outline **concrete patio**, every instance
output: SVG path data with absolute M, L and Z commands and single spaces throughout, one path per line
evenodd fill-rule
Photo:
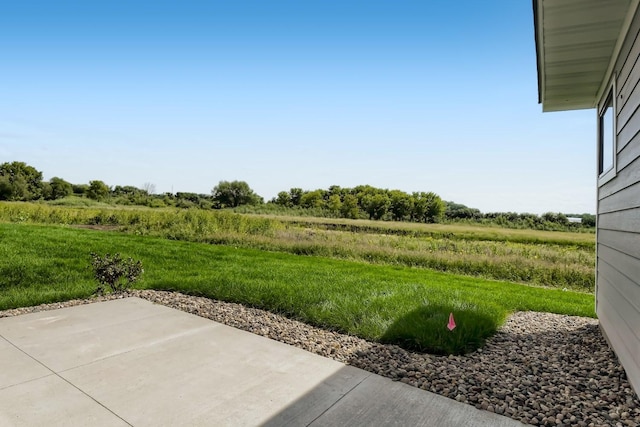
M 0 319 L 0 426 L 254 426 L 258 425 L 279 426 L 384 426 L 520 426 L 518 422 L 322 357 L 297 348 L 138 298 L 128 298 Z

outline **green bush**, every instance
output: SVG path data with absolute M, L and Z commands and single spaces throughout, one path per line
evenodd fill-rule
M 95 253 L 91 253 L 91 266 L 94 272 L 94 276 L 98 282 L 98 286 L 95 292 L 99 295 L 104 295 L 106 289 L 110 289 L 112 293 L 122 293 L 131 287 L 144 272 L 141 261 L 134 261 L 132 258 L 122 259 L 119 253 L 112 256 L 108 254 L 101 256 Z

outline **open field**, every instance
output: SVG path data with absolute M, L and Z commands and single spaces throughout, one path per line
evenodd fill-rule
M 589 294 L 486 280 L 407 267 L 377 265 L 319 257 L 304 257 L 283 253 L 171 240 L 155 237 L 54 226 L 0 223 L 0 310 L 9 308 L 90 296 L 95 289 L 89 266 L 89 252 L 116 253 L 142 260 L 146 272 L 138 287 L 171 290 L 259 307 L 313 324 L 374 340 L 397 343 L 405 347 L 436 353 L 462 353 L 476 348 L 502 324 L 508 313 L 523 310 L 540 311 L 593 317 L 593 296 Z M 458 327 L 452 333 L 446 329 L 448 316 L 453 311 Z
M 595 248 L 595 234 L 591 232 L 573 232 L 504 228 L 480 224 L 474 225 L 463 223 L 429 224 L 410 222 L 395 222 L 352 219 L 266 215 L 251 215 L 257 217 L 268 218 L 300 226 L 325 229 L 358 232 L 379 233 L 417 237 L 449 238 L 459 240 L 480 240 L 503 241 L 522 243 L 530 243 L 553 244 L 591 248 Z
M 316 218 L 284 217 L 233 214 L 227 211 L 210 211 L 195 209 L 177 209 L 65 207 L 36 204 L 2 202 L 0 206 L 0 221 L 51 224 L 108 226 L 133 235 L 154 236 L 172 239 L 290 253 L 300 255 L 319 256 L 381 264 L 424 268 L 476 277 L 591 292 L 594 286 L 595 236 L 590 233 L 578 233 L 507 229 L 494 227 L 447 224 L 425 224 Z

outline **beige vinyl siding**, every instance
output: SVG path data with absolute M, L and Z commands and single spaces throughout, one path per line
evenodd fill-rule
M 597 311 L 601 326 L 624 367 L 630 380 L 636 391 L 640 391 L 640 83 L 640 14 L 637 12 L 616 63 L 616 128 L 617 132 L 616 159 L 617 176 L 598 188 Z

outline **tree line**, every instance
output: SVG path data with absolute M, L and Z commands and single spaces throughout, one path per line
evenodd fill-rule
M 94 200 L 126 205 L 142 205 L 152 207 L 168 207 L 213 209 L 236 208 L 247 206 L 268 211 L 276 209 L 295 212 L 308 211 L 315 215 L 340 218 L 404 221 L 431 223 L 445 221 L 479 222 L 519 228 L 548 229 L 586 227 L 595 227 L 595 216 L 589 214 L 569 215 L 548 212 L 542 215 L 507 212 L 485 213 L 458 203 L 444 201 L 434 192 L 417 192 L 409 193 L 399 190 L 382 189 L 367 185 L 345 188 L 335 185 L 327 189 L 305 190 L 297 188 L 279 192 L 276 197 L 267 202 L 250 188 L 249 184 L 243 181 L 220 181 L 209 194 L 184 192 L 155 194 L 155 185 L 146 182 L 142 188 L 127 185 L 111 187 L 100 180 L 93 180 L 86 184 L 72 184 L 57 176 L 45 182 L 41 172 L 23 162 L 8 162 L 0 165 L 0 200 L 18 201 L 57 200 L 73 195 Z M 581 218 L 581 224 L 570 223 L 569 216 Z
M 121 204 L 136 204 L 154 207 L 169 206 L 211 208 L 215 209 L 234 208 L 245 205 L 260 205 L 265 203 L 263 198 L 256 194 L 245 181 L 221 181 L 212 189 L 211 194 L 203 194 L 179 192 L 175 193 L 153 194 L 154 187 L 149 184 L 143 189 L 132 186 L 116 186 L 112 188 L 100 180 L 93 180 L 86 184 L 72 184 L 57 176 L 47 182 L 43 181 L 42 173 L 33 167 L 21 162 L 13 162 L 0 165 L 0 200 L 26 201 L 39 200 L 56 200 L 72 195 L 84 197 L 98 201 L 108 201 Z M 329 216 L 348 218 L 367 218 L 375 220 L 386 220 L 428 222 L 437 222 L 443 218 L 446 205 L 438 195 L 432 192 L 416 192 L 411 194 L 398 190 L 379 189 L 368 185 L 363 185 L 352 188 L 345 188 L 335 185 L 326 190 L 321 189 L 306 191 L 300 188 L 293 188 L 288 191 L 282 191 L 268 203 L 284 207 L 306 209 L 321 209 Z
M 305 191 L 300 188 L 292 188 L 288 191 L 282 191 L 269 202 L 283 207 L 309 209 L 323 209 L 333 216 L 347 218 L 359 218 L 364 217 L 374 220 L 410 221 L 430 223 L 440 221 L 444 216 L 446 204 L 438 195 L 432 192 L 415 192 L 410 194 L 400 190 L 381 189 L 368 185 L 362 185 L 351 188 L 343 188 L 334 184 L 326 190 L 320 189 L 309 191 Z
M 148 183 L 144 184 L 142 188 L 128 185 L 111 187 L 101 180 L 93 180 L 86 184 L 73 184 L 59 177 L 54 177 L 44 182 L 42 172 L 23 162 L 14 161 L 0 164 L 0 200 L 15 201 L 57 200 L 73 195 L 99 201 L 106 201 L 126 205 L 131 204 L 146 205 L 154 207 L 170 206 L 219 208 L 236 207 L 245 204 L 255 204 L 264 203 L 263 199 L 252 191 L 247 183 L 242 181 L 221 181 L 212 191 L 210 195 L 183 192 L 155 194 L 155 185 Z

